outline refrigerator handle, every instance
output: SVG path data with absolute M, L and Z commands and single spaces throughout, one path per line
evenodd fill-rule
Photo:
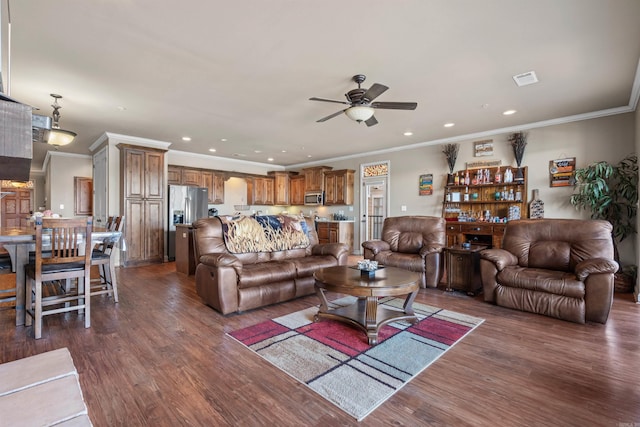
M 190 223 L 191 221 L 191 208 L 189 203 L 190 201 L 188 197 L 186 197 L 185 200 L 185 215 L 184 217 L 185 223 Z

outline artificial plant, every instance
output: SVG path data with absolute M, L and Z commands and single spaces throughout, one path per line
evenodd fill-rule
M 619 262 L 618 243 L 637 232 L 636 225 L 638 194 L 638 171 L 637 156 L 635 153 L 627 156 L 616 165 L 603 161 L 595 162 L 586 167 L 576 169 L 575 174 L 577 185 L 574 193 L 570 198 L 570 203 L 578 209 L 590 210 L 592 219 L 603 219 L 609 221 L 613 227 L 615 260 Z

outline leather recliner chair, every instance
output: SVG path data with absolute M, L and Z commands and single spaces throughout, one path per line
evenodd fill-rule
M 376 261 L 383 265 L 397 267 L 416 272 L 421 273 L 421 287 L 436 287 L 442 278 L 443 270 L 443 252 L 446 242 L 446 230 L 444 218 L 425 216 L 403 216 L 386 218 L 383 225 L 381 240 L 363 241 L 364 258 Z
M 535 313 L 579 323 L 591 322 L 606 323 L 611 307 L 614 288 L 614 274 L 619 267 L 614 258 L 611 223 L 600 220 L 553 219 L 510 221 L 506 227 L 501 249 L 488 249 L 480 252 L 480 265 L 485 301 L 506 307 Z

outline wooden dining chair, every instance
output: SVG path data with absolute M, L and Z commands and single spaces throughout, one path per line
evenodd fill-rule
M 85 329 L 90 327 L 90 285 L 92 217 L 80 218 L 36 218 L 35 235 L 35 257 L 24 267 L 27 282 L 26 293 L 26 326 L 30 325 L 34 322 L 34 335 L 37 340 L 42 337 L 42 318 L 47 315 L 72 311 L 84 312 Z M 43 286 L 45 282 L 55 284 L 48 287 L 45 295 Z M 77 286 L 68 286 L 69 281 L 77 279 Z M 63 287 L 54 285 L 58 283 L 64 283 Z
M 99 277 L 91 280 L 91 296 L 104 294 L 108 294 L 112 296 L 115 303 L 118 303 L 118 293 L 116 276 L 115 271 L 114 249 L 121 237 L 111 237 L 104 240 L 98 247 L 93 250 L 91 261 L 91 266 L 98 266 L 99 273 Z M 124 216 L 114 217 L 112 222 L 111 231 L 121 231 L 124 224 Z

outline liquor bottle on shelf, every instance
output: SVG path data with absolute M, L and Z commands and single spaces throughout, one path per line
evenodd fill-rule
M 499 169 L 498 169 L 495 174 L 495 183 L 498 184 L 502 182 L 502 174 Z
M 469 172 L 470 171 L 466 170 L 465 178 L 464 179 L 464 183 L 465 185 L 469 185 L 470 183 L 470 179 Z

